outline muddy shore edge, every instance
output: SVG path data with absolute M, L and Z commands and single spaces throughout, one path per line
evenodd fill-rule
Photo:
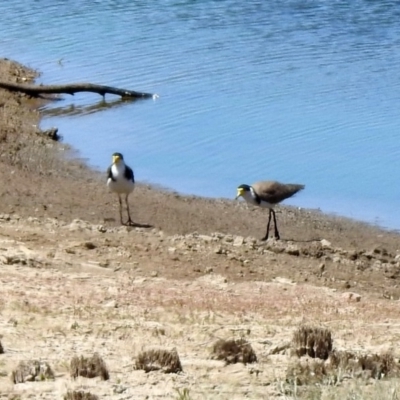
M 98 223 L 117 223 L 115 216 L 115 199 L 105 190 L 103 174 L 90 169 L 81 161 L 64 156 L 69 147 L 65 144 L 55 142 L 40 130 L 40 120 L 39 101 L 18 93 L 12 93 L 0 88 L 0 104 L 2 108 L 2 116 L 0 126 L 2 150 L 0 160 L 6 183 L 2 196 L 6 207 L 5 212 L 17 212 L 22 215 L 70 219 L 79 218 Z M 148 185 L 140 185 L 132 200 L 139 222 L 147 223 L 171 233 L 183 234 L 192 232 L 207 233 L 215 231 L 245 236 L 262 236 L 264 232 L 266 216 L 258 210 L 247 210 L 246 206 L 228 200 L 212 199 L 187 196 Z M 282 206 L 279 221 L 286 233 L 284 238 L 302 241 L 323 238 L 336 241 L 339 246 L 358 246 L 379 244 L 382 239 L 396 242 L 400 237 L 398 233 L 346 218 L 324 214 L 316 210 L 299 210 L 293 207 Z M 5 81 L 20 83 L 32 83 L 40 73 L 13 61 L 0 58 L 0 78 Z M 224 208 L 223 217 L 220 208 Z

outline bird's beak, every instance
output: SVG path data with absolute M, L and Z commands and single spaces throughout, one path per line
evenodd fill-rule
M 237 191 L 237 196 L 235 197 L 235 201 L 236 200 L 243 195 L 243 190 L 242 188 L 238 188 Z
M 120 157 L 118 156 L 113 156 L 113 164 L 117 164 L 120 160 Z

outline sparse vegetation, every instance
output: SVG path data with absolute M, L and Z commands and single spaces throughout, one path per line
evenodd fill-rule
M 292 352 L 299 357 L 307 355 L 312 358 L 318 358 L 324 360 L 328 358 L 333 346 L 333 342 L 331 332 L 327 329 L 317 327 L 301 326 L 294 334 L 292 340 Z
M 91 357 L 87 358 L 83 356 L 80 357 L 76 356 L 71 359 L 70 366 L 70 373 L 71 377 L 75 379 L 79 376 L 87 378 L 92 378 L 99 377 L 103 380 L 109 380 L 109 373 L 107 367 L 105 363 L 98 353 L 96 353 Z
M 228 340 L 220 339 L 213 345 L 211 352 L 211 359 L 222 360 L 226 362 L 226 364 L 242 363 L 245 364 L 249 363 L 253 363 L 257 361 L 257 357 L 253 349 L 249 343 L 245 339 L 241 338 L 242 339 L 232 339 Z
M 316 359 L 307 359 L 297 361 L 289 365 L 286 374 L 287 381 L 295 386 L 312 385 L 318 384 L 329 385 L 337 385 L 344 379 L 360 379 L 367 380 L 371 378 L 377 380 L 390 377 L 399 379 L 400 375 L 399 363 L 395 361 L 394 356 L 388 353 L 378 354 L 357 354 L 352 352 L 342 351 L 332 351 L 327 361 Z
M 11 379 L 13 383 L 21 383 L 31 381 L 41 381 L 45 380 L 54 379 L 54 373 L 52 369 L 48 363 L 43 361 L 33 360 L 28 361 L 21 361 L 11 375 Z
M 176 348 L 175 348 L 170 351 L 162 349 L 155 349 L 141 352 L 137 357 L 136 360 L 135 368 L 139 370 L 144 370 L 145 372 L 156 371 L 161 371 L 165 373 L 177 373 L 182 371 L 182 366 Z
M 68 391 L 64 396 L 64 400 L 99 400 L 99 397 L 89 392 L 79 391 Z
M 177 395 L 176 400 L 192 400 L 189 389 L 185 388 L 181 389 L 176 389 Z
M 398 361 L 396 362 L 393 355 L 389 353 L 375 354 L 357 354 L 352 352 L 342 351 L 333 351 L 330 355 L 330 361 L 329 365 L 331 370 L 341 370 L 349 373 L 353 376 L 363 376 L 368 378 L 370 377 L 374 379 L 381 379 L 385 377 L 398 377 L 400 370 Z

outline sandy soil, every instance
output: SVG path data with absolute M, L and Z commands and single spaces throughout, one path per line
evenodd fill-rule
M 85 390 L 106 399 L 166 399 L 381 398 L 377 394 L 398 390 L 398 379 L 382 380 L 343 379 L 339 384 L 297 389 L 286 382 L 286 370 L 293 360 L 286 346 L 279 352 L 279 346 L 288 342 L 297 328 L 304 324 L 329 328 L 333 335 L 335 348 L 364 352 L 390 351 L 396 359 L 400 356 L 396 346 L 400 333 L 399 301 L 400 236 L 360 222 L 325 215 L 317 211 L 280 207 L 278 217 L 282 241 L 261 242 L 267 219 L 266 213 L 235 201 L 187 197 L 144 184 L 138 186 L 131 198 L 134 220 L 151 228 L 119 227 L 116 198 L 105 188 L 105 174 L 90 170 L 80 161 L 67 159 L 68 145 L 52 141 L 40 129 L 39 101 L 0 89 L 1 188 L 0 245 L 0 331 L 4 354 L 0 354 L 0 398 L 28 398 L 61 399 L 68 390 Z M 171 349 L 176 347 L 184 370 L 179 374 L 147 373 L 133 368 L 139 351 L 155 348 Z M 226 365 L 210 358 L 210 348 L 216 340 L 242 337 L 249 341 L 257 355 L 258 363 Z M 74 355 L 91 356 L 95 351 L 102 356 L 110 371 L 110 380 L 79 378 L 75 380 L 69 376 L 69 362 Z M 20 360 L 46 360 L 56 372 L 55 380 L 13 384 L 9 376 Z M 0 60 L 0 80 L 31 82 L 37 74 L 9 60 Z

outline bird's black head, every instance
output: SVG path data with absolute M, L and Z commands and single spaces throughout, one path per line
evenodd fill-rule
M 121 153 L 117 152 L 113 154 L 112 157 L 113 164 L 117 164 L 118 162 L 123 161 L 123 155 Z
M 246 184 L 242 184 L 237 187 L 237 194 L 236 199 L 237 199 L 245 193 L 250 191 L 250 186 Z

